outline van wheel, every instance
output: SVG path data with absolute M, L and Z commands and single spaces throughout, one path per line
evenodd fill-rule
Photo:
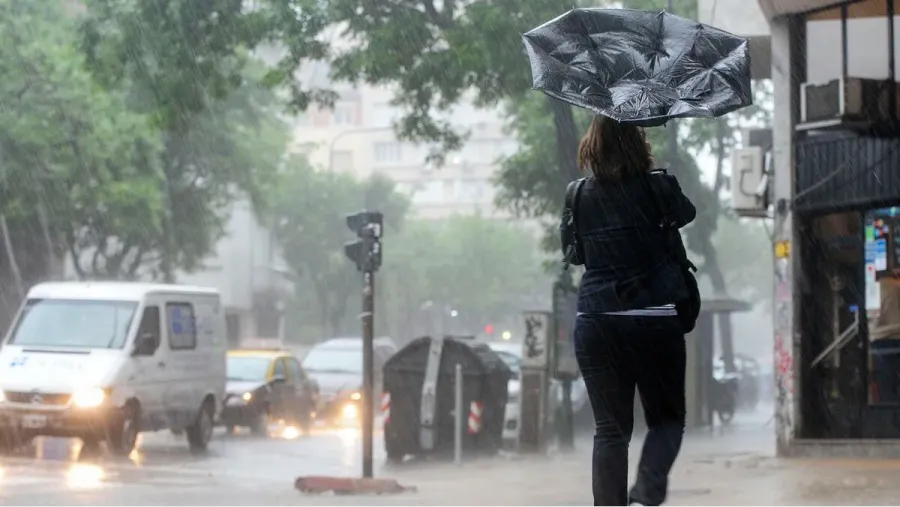
M 206 451 L 213 432 L 213 410 L 210 402 L 205 402 L 201 408 L 194 423 L 187 428 L 187 438 L 191 451 L 196 452 L 202 452 Z
M 137 439 L 139 432 L 139 425 L 138 425 L 140 410 L 138 405 L 133 402 L 129 402 L 122 410 L 118 421 L 113 422 L 113 425 L 108 432 L 107 439 L 109 446 L 113 453 L 118 456 L 128 456 L 136 446 Z

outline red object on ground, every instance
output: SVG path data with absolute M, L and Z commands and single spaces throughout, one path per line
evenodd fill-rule
M 362 494 L 396 494 L 416 491 L 416 487 L 406 487 L 399 484 L 395 479 L 375 479 L 340 477 L 318 476 L 306 476 L 295 479 L 295 488 L 305 493 L 323 493 L 331 491 L 337 494 L 351 495 Z

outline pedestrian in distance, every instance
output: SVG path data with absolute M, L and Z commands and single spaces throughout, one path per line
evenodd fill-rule
M 580 282 L 574 340 L 577 361 L 587 388 L 596 426 L 593 446 L 592 481 L 594 505 L 659 505 L 666 499 L 669 474 L 681 447 L 685 422 L 685 333 L 692 329 L 699 310 L 699 293 L 678 231 L 696 217 L 695 207 L 684 195 L 675 176 L 654 169 L 652 153 L 642 128 L 596 115 L 578 149 L 578 164 L 586 177 L 569 184 L 560 230 L 567 264 L 584 265 L 585 271 Z M 628 451 L 633 429 L 636 388 L 639 393 L 648 429 L 635 482 L 628 490 Z

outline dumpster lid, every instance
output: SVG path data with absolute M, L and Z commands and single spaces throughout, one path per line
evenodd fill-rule
M 427 364 L 428 350 L 433 339 L 444 339 L 443 355 L 454 355 L 460 359 L 459 363 L 463 366 L 463 371 L 467 373 L 488 374 L 500 373 L 512 378 L 515 374 L 496 352 L 490 348 L 487 344 L 466 338 L 460 339 L 456 337 L 434 338 L 426 335 L 413 340 L 393 355 L 384 365 L 384 371 L 424 371 Z

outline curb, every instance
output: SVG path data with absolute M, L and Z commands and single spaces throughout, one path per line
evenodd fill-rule
M 394 494 L 417 491 L 414 486 L 403 486 L 393 479 L 378 479 L 320 476 L 300 476 L 295 481 L 295 488 L 304 493 L 317 494 L 328 492 L 333 492 L 338 495 L 346 495 L 373 494 L 377 495 Z

